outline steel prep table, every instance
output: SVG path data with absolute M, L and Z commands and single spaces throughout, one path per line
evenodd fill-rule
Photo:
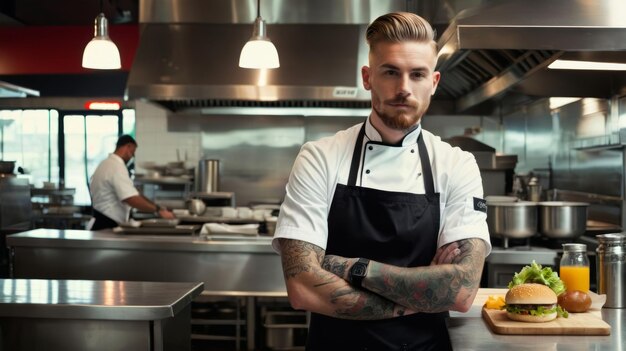
M 177 282 L 204 281 L 204 295 L 232 297 L 242 297 L 246 299 L 247 346 L 249 350 L 255 349 L 255 302 L 258 297 L 287 297 L 280 259 L 271 246 L 269 237 L 253 237 L 242 240 L 209 240 L 197 235 L 138 235 L 118 234 L 108 231 L 37 229 L 7 236 L 7 243 L 11 257 L 12 278 L 113 280 L 130 281 Z
M 190 307 L 192 299 L 202 292 L 203 283 L 170 283 L 114 281 L 18 279 L 0 279 L 0 349 L 16 351 L 39 350 L 63 351 L 82 350 L 173 350 L 190 350 Z

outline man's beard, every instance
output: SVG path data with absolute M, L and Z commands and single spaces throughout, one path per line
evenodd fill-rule
M 393 111 L 394 113 L 386 113 L 382 110 L 378 110 L 374 105 L 373 108 L 376 113 L 385 126 L 394 130 L 403 131 L 409 130 L 418 123 L 428 107 L 428 103 L 422 107 L 414 103 L 409 104 L 410 108 L 404 111 Z M 385 103 L 397 103 L 408 104 L 404 98 L 400 100 L 395 100 Z

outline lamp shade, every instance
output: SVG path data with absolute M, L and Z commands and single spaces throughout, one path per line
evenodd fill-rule
M 240 55 L 239 64 L 240 67 L 245 68 L 261 69 L 266 68 L 276 68 L 280 67 L 279 59 L 277 49 L 271 41 L 266 39 L 251 39 L 243 47 Z
M 82 66 L 86 68 L 97 69 L 121 69 L 121 63 L 119 51 L 117 47 L 110 39 L 108 35 L 108 26 L 107 21 L 103 13 L 101 13 L 95 18 L 94 33 L 94 37 L 87 45 L 83 53 Z
M 243 68 L 262 69 L 268 69 L 280 67 L 279 59 L 277 49 L 266 34 L 266 29 L 265 22 L 259 15 L 255 21 L 253 29 L 253 34 L 249 41 L 243 47 L 240 55 L 239 66 Z
M 121 69 L 121 63 L 119 51 L 116 45 L 112 41 L 107 38 L 94 38 L 86 45 L 83 55 L 82 62 L 82 66 L 86 68 L 97 69 Z

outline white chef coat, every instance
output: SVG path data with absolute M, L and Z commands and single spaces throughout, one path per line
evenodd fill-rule
M 483 191 L 480 173 L 473 155 L 442 141 L 439 137 L 419 127 L 405 136 L 401 144 L 396 146 L 383 145 L 381 136 L 367 118 L 365 135 L 356 185 L 386 191 L 425 194 L 421 163 L 418 151 L 417 138 L 422 133 L 431 163 L 435 192 L 440 193 L 440 219 L 438 247 L 466 238 L 479 238 L 485 241 L 489 254 L 491 247 L 486 219 L 486 210 L 477 205 L 477 199 L 482 199 Z M 274 249 L 278 249 L 277 238 L 295 239 L 311 243 L 325 249 L 328 237 L 328 216 L 337 184 L 347 184 L 354 147 L 361 125 L 359 124 L 328 137 L 304 144 L 293 166 L 286 189 L 286 197 L 281 207 L 273 242 Z
M 127 168 L 123 159 L 117 155 L 112 153 L 97 167 L 90 181 L 90 191 L 93 208 L 119 223 L 128 221 L 131 208 L 132 207 L 121 201 L 139 194 L 128 174 Z

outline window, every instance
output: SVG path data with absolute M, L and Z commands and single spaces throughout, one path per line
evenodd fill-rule
M 114 151 L 115 143 L 120 134 L 135 134 L 135 111 L 131 109 L 119 111 L 60 111 L 49 109 L 17 110 L 0 110 L 0 160 L 16 161 L 16 171 L 20 166 L 33 187 L 42 187 L 44 182 L 62 183 L 67 188 L 75 188 L 74 205 L 91 205 L 88 187 L 88 181 L 98 164 Z M 60 151 L 59 142 L 64 144 Z
M 37 187 L 41 187 L 44 181 L 58 182 L 59 178 L 58 136 L 59 113 L 55 110 L 0 110 L 0 159 L 10 161 L 16 161 L 16 168 L 14 172 L 18 173 L 19 166 L 27 176 L 31 184 Z

